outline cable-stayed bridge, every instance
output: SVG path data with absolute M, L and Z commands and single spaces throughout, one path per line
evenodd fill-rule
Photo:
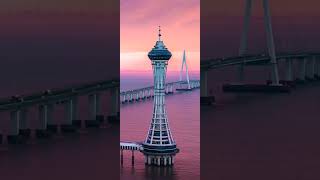
M 165 93 L 168 94 L 172 94 L 178 91 L 190 91 L 200 87 L 200 80 L 190 80 L 189 75 L 188 68 L 186 60 L 186 55 L 185 50 L 183 53 L 182 64 L 180 72 L 179 81 L 169 82 L 165 84 Z M 120 102 L 123 104 L 128 103 L 141 102 L 144 100 L 154 97 L 154 86 L 147 86 L 149 87 L 144 87 L 136 89 L 129 90 L 123 91 L 120 92 Z M 183 80 L 184 68 L 185 67 L 186 80 Z
M 307 80 L 319 79 L 320 75 L 320 51 L 286 52 L 276 54 L 271 18 L 269 3 L 269 0 L 262 0 L 264 16 L 264 21 L 267 44 L 267 53 L 249 55 L 248 48 L 248 41 L 250 20 L 253 0 L 245 0 L 245 7 L 243 25 L 243 29 L 240 43 L 239 54 L 238 56 L 222 58 L 201 59 L 200 67 L 201 71 L 200 80 L 201 78 L 201 104 L 211 104 L 215 101 L 215 97 L 208 93 L 208 81 L 210 78 L 208 74 L 211 71 L 222 68 L 232 66 L 236 66 L 237 72 L 236 71 L 237 81 L 230 84 L 224 84 L 222 88 L 224 92 L 231 92 L 235 93 L 246 92 L 290 92 L 292 86 L 297 82 L 303 82 Z M 252 65 L 269 67 L 271 78 L 267 79 L 265 84 L 254 84 L 246 83 L 244 76 L 245 66 L 254 66 Z M 284 77 L 280 77 L 278 67 L 280 62 L 285 64 L 285 70 Z
M 83 130 L 87 127 L 99 127 L 109 122 L 119 122 L 119 80 L 116 79 L 75 85 L 68 87 L 56 89 L 50 89 L 40 92 L 24 95 L 15 95 L 11 97 L 0 99 L 0 112 L 4 114 L 8 114 L 9 118 L 7 130 L 0 133 L 2 144 L 7 144 L 8 142 L 15 143 L 19 142 L 23 139 L 31 138 L 31 136 L 38 137 L 45 137 L 50 136 L 51 133 L 74 132 L 80 129 Z M 87 108 L 88 115 L 81 120 L 79 116 L 79 105 L 78 100 L 84 97 L 88 97 L 88 110 Z M 105 111 L 101 109 L 102 98 L 100 97 L 105 94 L 109 96 L 108 100 L 109 106 L 108 114 L 106 115 Z M 30 122 L 33 121 L 28 114 L 35 112 L 29 110 L 37 108 L 38 118 L 36 127 L 31 127 Z M 54 115 L 59 107 L 64 107 L 64 112 L 61 120 L 54 119 Z

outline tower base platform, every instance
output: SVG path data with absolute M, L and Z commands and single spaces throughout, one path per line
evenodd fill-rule
M 290 86 L 286 85 L 273 85 L 255 84 L 226 84 L 224 85 L 223 86 L 223 91 L 226 92 L 233 92 L 248 93 L 252 92 L 267 93 L 286 93 L 290 92 L 291 89 Z

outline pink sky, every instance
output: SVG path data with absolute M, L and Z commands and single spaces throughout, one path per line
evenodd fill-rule
M 151 70 L 151 64 L 147 57 L 147 54 L 154 45 L 157 39 L 157 29 L 159 25 L 162 27 L 162 37 L 165 44 L 173 54 L 173 56 L 169 62 L 168 71 L 176 71 L 180 69 L 182 58 L 182 53 L 185 48 L 187 55 L 187 61 L 190 71 L 199 71 L 200 51 L 200 0 L 191 0 L 187 1 L 183 0 L 163 0 L 159 1 L 149 0 L 137 0 L 133 1 L 129 0 L 121 0 L 120 3 L 120 49 L 121 53 L 120 58 L 120 67 L 121 71 L 147 71 Z

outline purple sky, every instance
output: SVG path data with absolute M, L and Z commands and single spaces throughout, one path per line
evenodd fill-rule
M 119 11 L 119 0 L 57 0 L 53 1 L 33 0 L 24 1 L 18 0 L 2 0 L 0 8 L 0 69 L 1 73 L 0 80 L 2 88 L 0 92 L 0 96 L 6 96 L 15 93 L 34 91 L 63 86 L 69 84 L 106 79 L 113 77 L 119 77 L 119 48 L 120 44 L 119 40 L 120 36 L 119 21 L 120 16 Z
M 288 48 L 291 51 L 310 49 L 315 50 L 320 49 L 319 40 L 320 42 L 320 36 L 318 32 L 320 31 L 320 12 L 318 9 L 320 2 L 316 0 L 284 0 L 278 1 L 274 0 L 270 0 L 270 5 L 272 13 L 272 17 L 276 47 L 278 52 Z M 240 36 L 242 29 L 242 22 L 244 7 L 244 0 L 237 1 L 233 0 L 216 1 L 202 0 L 201 3 L 201 57 L 205 58 L 237 55 L 240 42 Z M 266 47 L 264 27 L 262 16 L 262 1 L 255 0 L 253 7 L 253 14 L 252 23 L 250 28 L 249 49 L 250 53 L 255 53 L 265 51 Z

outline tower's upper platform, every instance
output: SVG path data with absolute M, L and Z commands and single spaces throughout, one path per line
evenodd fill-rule
M 152 60 L 168 60 L 170 59 L 172 55 L 170 51 L 166 48 L 162 40 L 161 39 L 161 33 L 160 33 L 161 31 L 159 26 L 159 35 L 158 33 L 159 38 L 155 45 L 152 49 L 148 54 L 149 59 Z

